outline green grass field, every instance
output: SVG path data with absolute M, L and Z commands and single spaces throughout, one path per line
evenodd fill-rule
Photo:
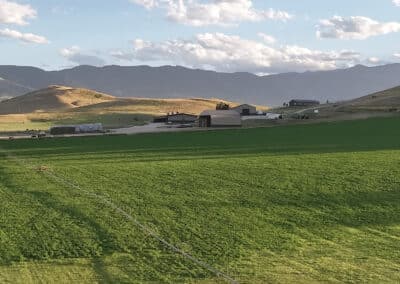
M 162 238 L 242 283 L 396 283 L 400 282 L 400 118 L 385 118 L 359 121 L 283 127 L 125 136 L 109 136 L 85 138 L 14 141 L 0 141 L 0 283 L 224 283 L 224 279 L 170 249 L 107 203 L 112 202 Z

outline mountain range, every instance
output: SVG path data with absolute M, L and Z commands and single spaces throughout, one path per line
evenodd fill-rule
M 82 66 L 56 71 L 47 71 L 34 67 L 0 65 L 0 97 L 12 97 L 21 95 L 34 90 L 45 88 L 50 85 L 62 85 L 80 88 L 87 88 L 118 97 L 165 98 L 217 98 L 237 102 L 276 106 L 293 99 L 311 99 L 337 101 L 348 100 L 363 96 L 400 85 L 400 64 L 391 64 L 375 67 L 368 67 L 360 65 L 351 68 L 328 71 L 297 73 L 287 73 L 264 76 L 259 76 L 249 73 L 223 73 L 188 68 L 177 66 L 164 66 L 160 67 L 138 66 L 126 67 L 113 65 L 104 67 Z

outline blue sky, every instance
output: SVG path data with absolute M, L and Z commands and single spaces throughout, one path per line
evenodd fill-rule
M 358 64 L 375 65 L 400 61 L 400 4 L 394 0 L 346 0 L 329 1 L 306 0 L 299 1 L 289 0 L 118 0 L 109 1 L 80 0 L 0 0 L 0 64 L 29 65 L 51 70 L 84 64 L 101 65 L 115 64 L 124 65 L 160 65 L 167 64 L 229 72 L 242 71 L 266 74 L 292 71 L 323 70 L 341 68 Z

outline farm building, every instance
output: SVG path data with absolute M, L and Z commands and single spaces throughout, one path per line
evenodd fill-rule
M 282 114 L 272 113 L 266 113 L 262 115 L 254 115 L 246 116 L 242 117 L 242 120 L 276 120 L 283 119 L 283 118 Z
M 289 104 L 290 107 L 296 107 L 300 106 L 302 107 L 313 106 L 320 105 L 320 102 L 316 100 L 299 100 L 295 99 L 290 101 Z
M 181 113 L 177 113 L 175 114 L 171 114 L 167 116 L 167 121 L 168 123 L 179 124 L 185 124 L 192 123 L 196 122 L 197 118 L 197 116 L 196 115 Z
M 76 127 L 74 126 L 69 126 L 66 125 L 62 126 L 55 126 L 50 128 L 50 131 L 49 131 L 51 135 L 60 135 L 75 134 L 76 132 Z
M 88 124 L 76 125 L 76 129 L 77 133 L 91 133 L 102 132 L 103 130 L 103 125 L 100 123 L 97 123 L 93 124 Z
M 154 123 L 167 123 L 168 119 L 168 116 L 158 116 L 160 117 L 155 117 L 153 120 Z
M 256 115 L 257 113 L 256 107 L 251 105 L 245 104 L 243 104 L 236 107 L 232 108 L 232 110 L 237 111 L 239 114 L 244 116 L 249 115 Z
M 241 126 L 242 124 L 240 113 L 234 110 L 208 110 L 203 112 L 202 112 L 199 117 L 199 126 L 202 127 L 214 127 Z
M 95 133 L 102 132 L 103 130 L 103 125 L 100 123 L 96 123 L 94 124 L 71 125 L 67 125 L 55 126 L 50 128 L 50 134 L 53 135 L 65 135 L 70 134 L 91 133 Z

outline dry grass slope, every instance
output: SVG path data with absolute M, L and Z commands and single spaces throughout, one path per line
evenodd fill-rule
M 171 112 L 176 112 L 198 114 L 207 109 L 213 109 L 220 100 L 216 99 L 189 98 L 175 99 L 124 98 L 118 98 L 91 90 L 79 88 L 74 88 L 62 86 L 49 86 L 48 88 L 29 93 L 23 96 L 13 98 L 0 103 L 0 132 L 5 132 L 22 131 L 28 129 L 39 129 L 44 130 L 55 124 L 70 124 L 79 123 L 102 122 L 106 127 L 115 128 L 129 126 L 143 123 L 147 121 L 151 121 L 153 116 L 161 115 Z M 239 105 L 236 103 L 224 101 L 232 106 Z M 266 109 L 266 107 L 260 107 L 260 109 Z
M 313 123 L 317 121 L 330 121 L 353 120 L 365 119 L 375 117 L 388 117 L 399 116 L 400 112 L 400 86 L 372 94 L 352 100 L 335 103 L 326 104 L 319 106 L 319 114 L 316 118 L 305 121 L 304 123 Z M 289 114 L 300 110 L 294 109 L 281 109 L 277 111 L 287 111 Z M 308 113 L 312 111 L 312 109 L 308 109 Z M 307 109 L 302 111 L 307 112 Z M 303 121 L 299 122 L 303 124 Z
M 217 99 L 161 99 L 135 98 L 118 98 L 111 101 L 103 102 L 98 104 L 85 106 L 74 110 L 76 112 L 123 112 L 144 113 L 158 115 L 170 112 L 177 112 L 198 114 L 207 109 L 214 109 L 217 103 L 221 101 Z M 238 105 L 234 103 L 226 102 L 233 106 Z
M 17 97 L 11 99 L 0 103 L 0 115 L 17 114 L 49 113 L 62 111 L 65 112 L 71 111 L 76 112 L 113 112 L 129 112 L 155 114 L 170 112 L 187 112 L 197 114 L 205 109 L 214 108 L 217 103 L 221 101 L 217 99 L 158 99 L 136 98 L 118 98 L 91 90 L 79 88 L 74 88 L 62 86 L 49 86 L 48 88 L 29 93 L 23 96 Z M 237 105 L 236 103 L 226 102 L 233 106 Z
M 376 93 L 343 103 L 338 108 L 338 110 L 351 111 L 397 111 L 400 107 L 400 86 L 390 89 Z
M 65 111 L 71 109 L 89 105 L 101 103 L 107 101 L 113 100 L 115 98 L 108 95 L 85 89 L 65 87 L 63 86 L 49 86 L 48 88 L 32 92 L 20 97 L 16 97 L 0 103 L 0 115 L 15 114 L 27 114 L 41 112 Z

